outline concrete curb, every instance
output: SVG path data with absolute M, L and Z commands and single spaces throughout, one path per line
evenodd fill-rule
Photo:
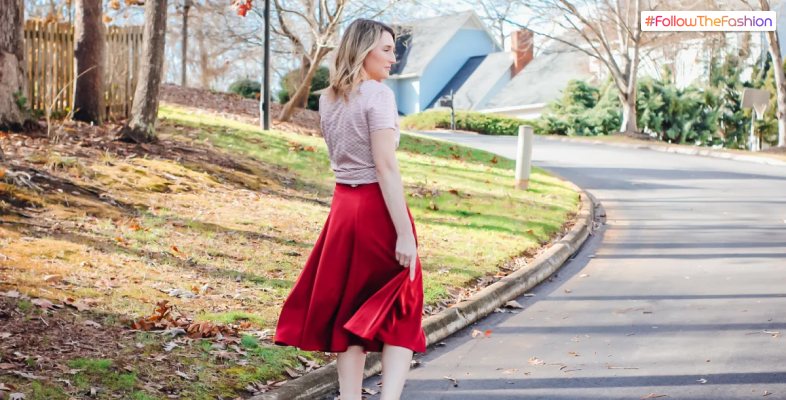
M 624 148 L 647 149 L 661 152 L 701 156 L 761 164 L 776 166 L 786 166 L 786 161 L 755 155 L 739 154 L 715 150 L 710 148 L 677 146 L 675 145 L 618 143 L 595 140 L 579 140 L 567 138 L 562 138 L 546 136 L 539 136 L 546 140 L 575 143 L 584 143 L 605 145 Z
M 550 276 L 563 265 L 565 261 L 581 247 L 593 230 L 594 211 L 596 204 L 591 196 L 570 182 L 574 189 L 580 193 L 581 207 L 574 225 L 568 233 L 538 255 L 531 264 L 515 271 L 456 305 L 427 318 L 423 322 L 427 345 L 433 345 L 489 314 L 509 301 L 523 294 Z M 253 397 L 249 400 L 289 400 L 316 399 L 328 395 L 338 389 L 337 365 L 333 362 L 321 368 L 284 384 L 276 390 Z M 381 372 L 381 353 L 369 353 L 366 360 L 365 377 Z

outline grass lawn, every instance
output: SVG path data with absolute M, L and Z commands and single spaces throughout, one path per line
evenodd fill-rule
M 96 398 L 165 399 L 168 393 L 191 399 L 246 396 L 270 383 L 296 375 L 331 359 L 328 355 L 272 346 L 270 340 L 280 307 L 306 259 L 328 213 L 334 180 L 322 138 L 277 131 L 264 132 L 256 127 L 195 110 L 166 105 L 160 109 L 159 136 L 165 144 L 156 153 L 128 155 L 106 150 L 86 154 L 57 149 L 38 152 L 28 161 L 68 184 L 42 193 L 2 184 L 0 211 L 0 292 L 19 291 L 23 297 L 6 297 L 3 303 L 16 324 L 0 325 L 0 338 L 6 332 L 12 335 L 0 342 L 0 384 L 13 385 L 29 399 L 65 399 L 97 389 Z M 418 228 L 427 310 L 434 312 L 466 296 L 471 287 L 507 272 L 501 268 L 512 258 L 536 250 L 552 238 L 578 210 L 578 194 L 560 180 L 534 167 L 528 192 L 512 190 L 514 162 L 480 151 L 404 134 L 398 154 L 410 207 Z M 129 331 L 129 320 L 149 315 L 160 300 L 167 300 L 181 313 L 203 322 L 243 325 L 243 335 L 235 341 L 173 339 L 157 333 Z M 88 319 L 101 327 L 89 326 L 84 345 L 90 348 L 92 337 L 112 349 L 63 352 L 52 346 L 38 362 L 22 336 L 23 323 L 35 321 L 39 338 L 53 333 L 52 323 L 39 323 L 68 313 L 64 323 L 83 325 Z M 81 301 L 87 310 L 45 310 L 29 303 L 39 297 L 57 303 Z M 10 213 L 12 201 L 35 210 L 34 221 Z M 40 380 L 3 372 L 10 370 L 36 374 Z M 30 354 L 20 360 L 20 347 Z

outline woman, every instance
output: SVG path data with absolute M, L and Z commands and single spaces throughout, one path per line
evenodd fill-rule
M 382 400 L 399 399 L 414 352 L 425 352 L 425 338 L 421 325 L 423 298 L 421 267 L 418 257 L 415 227 L 405 201 L 402 182 L 395 154 L 399 139 L 398 115 L 393 92 L 381 82 L 389 76 L 392 65 L 396 62 L 394 32 L 390 27 L 376 21 L 360 19 L 350 25 L 341 40 L 331 72 L 330 87 L 320 98 L 321 126 L 336 179 L 336 184 L 329 216 L 306 264 L 282 309 L 275 336 L 276 344 L 296 346 L 304 350 L 336 352 L 341 400 L 361 399 L 365 354 L 370 351 L 382 351 L 383 379 Z

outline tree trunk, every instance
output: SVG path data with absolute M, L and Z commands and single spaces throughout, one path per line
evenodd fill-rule
M 771 31 L 766 32 L 768 41 L 770 54 L 772 58 L 773 70 L 775 80 L 777 104 L 776 116 L 778 120 L 778 139 L 777 146 L 782 147 L 786 146 L 786 77 L 784 74 L 783 60 L 779 44 L 779 38 L 777 32 Z M 759 0 L 763 11 L 770 11 L 768 0 Z
M 312 63 L 306 75 L 294 94 L 292 94 L 288 102 L 284 106 L 281 111 L 278 119 L 281 121 L 289 121 L 291 117 L 294 113 L 298 105 L 302 103 L 304 99 L 307 99 L 310 92 L 311 82 L 315 74 L 319 67 L 319 62 Z
M 20 105 L 19 98 L 25 95 L 26 87 L 24 65 L 23 26 L 24 14 L 22 2 L 18 0 L 0 0 L 0 130 L 8 130 L 17 131 L 22 130 L 26 118 L 26 114 Z
M 619 133 L 626 134 L 636 133 L 638 131 L 637 126 L 637 116 L 636 109 L 635 98 L 631 98 L 628 94 L 628 96 L 620 96 L 620 100 L 622 105 L 622 121 Z
M 304 55 L 302 58 L 300 76 L 300 82 L 303 83 L 308 75 L 311 65 L 310 60 Z M 311 82 L 312 79 L 308 79 L 308 88 L 309 88 L 308 92 L 302 99 L 302 100 L 298 105 L 298 107 L 307 108 L 308 102 L 308 98 L 310 94 Z
M 143 49 L 138 81 L 134 96 L 131 115 L 129 123 L 121 129 L 121 139 L 141 143 L 155 141 L 155 129 L 159 100 L 159 90 L 163 69 L 164 52 L 166 29 L 166 20 L 167 0 L 145 0 L 145 21 L 143 31 Z
M 187 61 L 188 39 L 188 16 L 191 5 L 191 0 L 184 0 L 182 31 L 182 53 L 181 60 L 182 58 L 181 79 L 181 86 L 186 87 L 187 85 Z
M 103 122 L 105 115 L 104 87 L 105 55 L 105 28 L 102 18 L 102 2 L 98 0 L 77 0 L 75 18 L 75 48 L 74 52 L 75 62 L 75 70 L 74 113 L 73 118 L 77 120 L 99 124 Z
M 211 80 L 209 61 L 209 55 L 204 30 L 204 22 L 196 30 L 195 34 L 198 45 L 199 57 L 198 59 L 200 71 L 200 86 L 204 89 L 209 89 Z

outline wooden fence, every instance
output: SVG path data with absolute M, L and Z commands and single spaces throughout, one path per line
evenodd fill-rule
M 66 23 L 47 23 L 37 20 L 27 20 L 24 31 L 27 84 L 27 104 L 31 109 L 45 112 L 47 107 L 53 104 L 52 113 L 63 114 L 69 112 L 73 106 L 73 83 L 75 65 L 74 56 L 74 27 Z M 129 116 L 135 90 L 142 47 L 142 26 L 124 27 L 108 27 L 106 34 L 105 101 L 108 115 Z

